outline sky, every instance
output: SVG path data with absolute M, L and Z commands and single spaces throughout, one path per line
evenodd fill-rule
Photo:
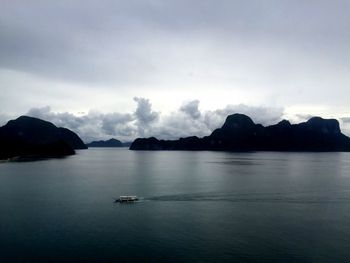
M 168 139 L 194 135 L 203 136 L 222 125 L 227 115 L 237 112 L 247 114 L 256 122 L 266 125 L 273 124 L 285 118 L 294 123 L 307 120 L 311 115 L 338 119 L 345 134 L 350 135 L 350 0 L 239 0 L 130 0 L 126 1 L 110 0 L 62 0 L 58 1 L 36 0 L 0 0 L 0 124 L 24 114 L 48 120 L 77 132 L 86 142 L 97 139 L 117 138 L 123 141 L 152 136 Z

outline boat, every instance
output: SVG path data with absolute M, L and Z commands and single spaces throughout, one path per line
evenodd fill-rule
M 139 200 L 140 199 L 136 196 L 120 196 L 119 198 L 114 201 L 117 202 L 124 203 L 135 202 Z

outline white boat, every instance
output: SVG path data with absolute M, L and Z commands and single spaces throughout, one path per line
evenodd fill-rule
M 125 202 L 134 202 L 139 200 L 140 199 L 136 196 L 120 196 L 117 200 L 116 198 L 116 202 L 124 203 Z

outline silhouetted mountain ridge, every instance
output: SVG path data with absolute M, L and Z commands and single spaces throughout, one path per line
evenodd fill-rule
M 249 116 L 238 114 L 229 115 L 222 127 L 213 131 L 211 135 L 202 138 L 194 137 L 181 138 L 178 140 L 159 140 L 153 137 L 149 138 L 139 138 L 134 141 L 129 149 L 134 150 L 214 150 L 237 151 L 350 151 L 350 138 L 341 133 L 338 120 L 332 119 L 324 119 L 320 117 L 314 117 L 305 122 L 297 124 L 291 124 L 288 120 L 283 120 L 277 124 L 265 127 L 260 124 L 255 124 Z
M 112 138 L 108 140 L 93 141 L 85 145 L 88 147 L 106 147 L 110 148 L 115 147 L 129 147 L 131 144 L 131 142 L 126 142 L 124 143 L 119 140 Z
M 5 125 L 0 128 L 0 159 L 5 159 L 13 157 L 22 156 L 58 157 L 59 156 L 71 155 L 75 153 L 74 149 L 85 149 L 87 148 L 78 135 L 66 128 L 59 128 L 49 122 L 40 119 L 27 116 L 21 116 L 15 120 L 11 120 Z

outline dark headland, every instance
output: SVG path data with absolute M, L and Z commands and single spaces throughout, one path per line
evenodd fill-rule
M 14 120 L 10 120 L 6 125 L 0 127 L 0 159 L 7 159 L 15 157 L 38 157 L 42 158 L 55 157 L 60 157 L 75 154 L 75 149 L 86 149 L 87 147 L 79 137 L 79 136 L 70 130 L 65 128 L 59 128 L 49 122 L 35 118 L 26 116 L 22 116 Z
M 205 150 L 228 151 L 350 151 L 350 138 L 341 133 L 338 120 L 332 119 L 324 119 L 320 117 L 314 117 L 305 122 L 297 124 L 292 124 L 285 119 L 277 124 L 265 127 L 260 124 L 255 124 L 250 117 L 242 114 L 234 114 L 228 116 L 222 127 L 213 131 L 211 135 L 201 138 L 195 136 L 191 137 L 181 138 L 177 140 L 159 140 L 153 137 L 149 138 L 139 138 L 134 141 L 130 147 L 131 150 Z
M 132 142 L 126 142 L 124 143 L 119 140 L 112 138 L 108 140 L 93 141 L 85 145 L 90 148 L 91 147 L 104 147 L 108 148 L 121 147 L 130 147 L 131 143 Z

